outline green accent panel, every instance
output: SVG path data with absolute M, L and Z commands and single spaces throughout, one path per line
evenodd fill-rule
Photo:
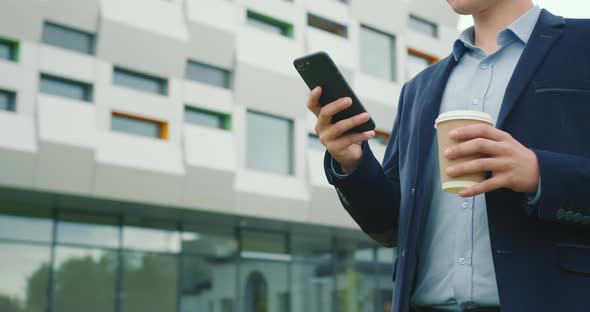
M 13 49 L 13 52 L 12 61 L 19 63 L 19 55 L 20 55 L 19 51 L 20 46 L 18 41 L 11 39 L 0 37 L 0 43 L 8 45 Z
M 248 10 L 247 12 L 247 16 L 251 18 L 256 19 L 260 21 L 280 27 L 283 30 L 281 31 L 282 35 L 291 38 L 295 37 L 294 36 L 294 26 L 291 24 L 277 19 L 272 17 L 270 17 L 254 11 Z
M 189 104 L 185 104 L 185 109 L 197 112 L 218 116 L 223 118 L 224 126 L 223 124 L 224 130 L 231 130 L 231 122 L 232 120 L 231 115 L 214 111 L 209 110 L 194 106 L 195 105 Z

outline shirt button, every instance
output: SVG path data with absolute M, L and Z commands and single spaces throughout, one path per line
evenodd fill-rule
M 412 188 L 411 191 L 412 196 L 413 196 L 415 192 L 415 188 Z
M 467 209 L 469 205 L 468 202 L 464 201 L 462 204 L 462 207 L 466 209 Z
M 462 257 L 460 258 L 459 259 L 459 264 L 464 265 L 466 263 L 466 259 Z
M 474 98 L 472 101 L 473 104 L 476 105 L 480 104 L 480 99 L 478 98 Z
M 483 63 L 481 66 L 482 69 L 487 69 L 488 68 L 488 64 L 487 63 Z

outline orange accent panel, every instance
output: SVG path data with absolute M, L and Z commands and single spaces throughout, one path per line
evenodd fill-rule
M 408 48 L 408 53 L 425 59 L 429 61 L 429 64 L 431 64 L 435 63 L 439 61 L 439 58 L 436 57 L 418 50 L 412 48 Z
M 388 131 L 377 129 L 373 130 L 375 131 L 376 136 L 380 136 L 386 138 L 386 141 L 388 141 L 390 136 L 390 133 Z
M 168 140 L 169 138 L 169 127 L 168 122 L 163 121 L 134 115 L 128 114 L 127 113 L 115 112 L 113 110 L 112 115 L 117 116 L 148 122 L 158 124 L 160 127 L 160 138 L 163 140 Z

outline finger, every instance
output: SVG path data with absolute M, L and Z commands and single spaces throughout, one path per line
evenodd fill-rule
M 476 138 L 484 138 L 495 141 L 500 141 L 505 140 L 510 138 L 509 134 L 501 130 L 497 129 L 490 125 L 479 124 L 475 125 L 471 125 L 462 127 L 452 130 L 449 134 L 450 138 L 454 140 L 460 141 L 464 141 L 469 140 Z
M 444 156 L 449 159 L 454 159 L 476 154 L 483 154 L 495 156 L 506 154 L 507 150 L 504 142 L 499 142 L 483 138 L 475 138 L 459 144 L 452 146 L 448 148 L 444 151 Z
M 376 135 L 374 131 L 365 131 L 367 132 L 350 134 L 341 137 L 335 140 L 330 143 L 330 148 L 335 151 L 343 150 L 354 144 L 359 144 L 372 138 Z
M 369 114 L 365 112 L 343 120 L 339 121 L 333 125 L 328 128 L 322 135 L 321 139 L 328 141 L 337 139 L 342 136 L 342 134 L 351 129 L 368 121 L 370 118 Z
M 321 106 L 319 102 L 320 97 L 322 93 L 322 89 L 320 86 L 316 86 L 310 93 L 307 104 L 308 109 L 309 109 L 313 112 L 316 117 L 320 114 Z
M 467 174 L 494 171 L 500 171 L 504 170 L 508 168 L 508 164 L 505 159 L 497 158 L 481 158 L 475 160 L 469 161 L 464 163 L 449 167 L 446 172 L 449 177 L 455 177 Z
M 459 194 L 462 197 L 470 197 L 485 193 L 501 188 L 505 186 L 505 179 L 501 176 L 495 176 L 485 180 L 475 185 L 460 191 Z
M 322 107 L 318 116 L 318 125 L 323 128 L 331 124 L 332 118 L 335 114 L 349 107 L 353 103 L 350 97 L 344 97 L 346 98 L 341 98 Z

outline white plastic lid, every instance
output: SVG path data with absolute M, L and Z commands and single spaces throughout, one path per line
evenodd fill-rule
M 460 119 L 464 119 L 477 120 L 489 123 L 489 124 L 494 125 L 493 121 L 492 116 L 484 112 L 479 111 L 465 110 L 456 110 L 454 111 L 450 111 L 439 115 L 435 122 L 434 128 L 436 128 L 438 123 L 451 120 Z

